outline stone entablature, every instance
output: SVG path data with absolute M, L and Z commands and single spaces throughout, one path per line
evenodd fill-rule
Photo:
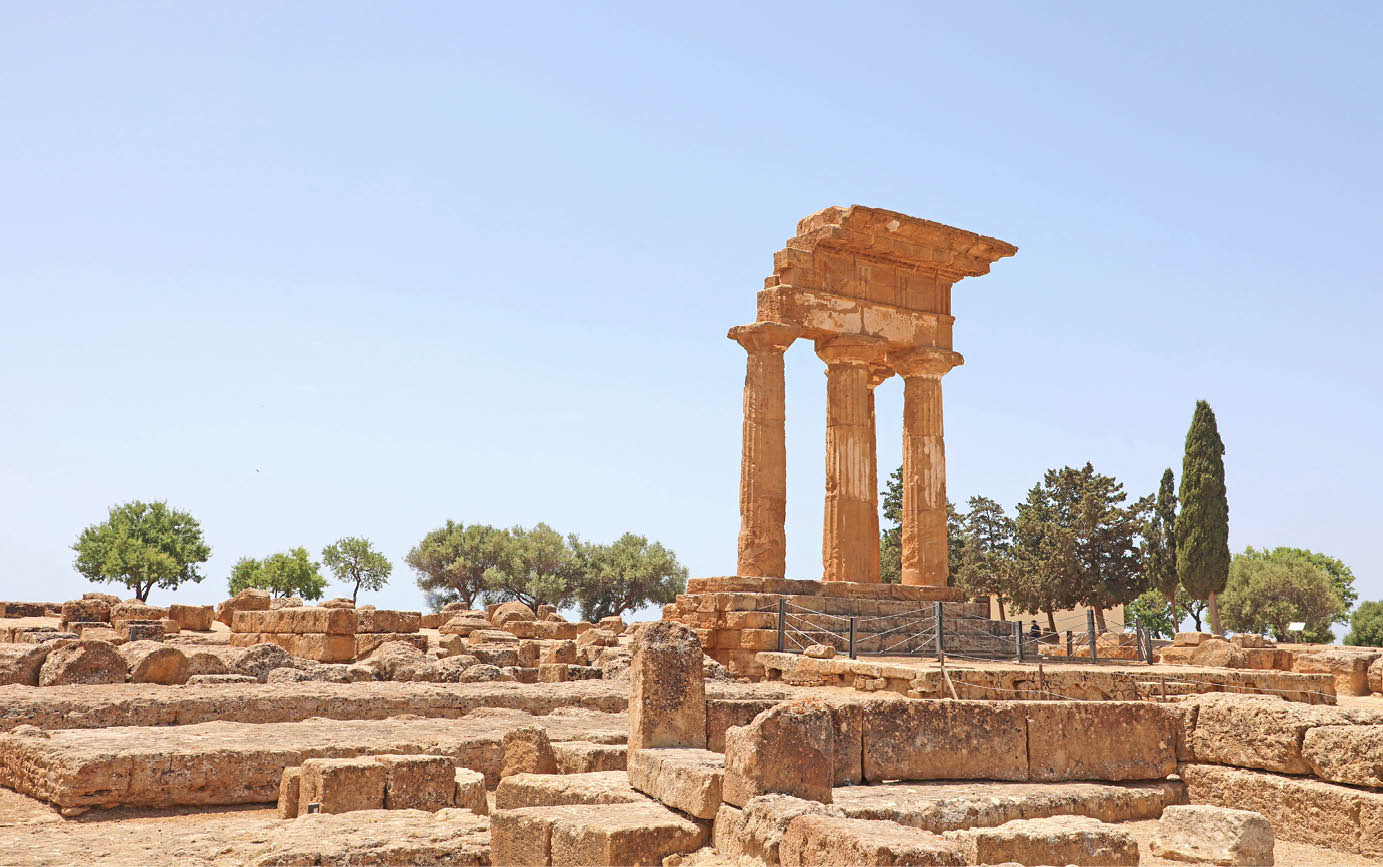
M 756 323 L 731 329 L 729 335 L 749 352 L 745 383 L 738 575 L 784 578 L 786 545 L 783 525 L 786 505 L 784 351 L 798 338 L 810 339 L 827 367 L 826 495 L 823 534 L 823 579 L 829 582 L 879 583 L 876 429 L 873 389 L 896 372 L 905 382 L 903 486 L 902 582 L 908 585 L 947 585 L 944 453 L 940 377 L 964 360 L 952 347 L 951 288 L 961 278 L 984 275 L 995 260 L 1016 254 L 1016 247 L 993 238 L 895 212 L 857 206 L 827 208 L 798 222 L 797 233 L 775 256 L 774 271 L 759 294 Z

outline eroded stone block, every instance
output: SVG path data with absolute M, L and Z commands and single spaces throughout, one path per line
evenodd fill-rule
M 829 803 L 835 774 L 834 757 L 834 723 L 829 705 L 818 699 L 804 699 L 780 704 L 762 713 L 748 726 L 730 728 L 726 733 L 724 801 L 741 807 L 758 795 L 777 793 Z
M 1136 865 L 1140 862 L 1137 841 L 1130 832 L 1117 826 L 1084 816 L 1056 816 L 1050 818 L 1015 820 L 996 827 L 945 832 L 944 838 L 959 843 L 968 864 L 992 864 L 1015 863 L 1029 865 L 1090 865 L 1096 867 L 1111 865 Z
M 725 772 L 725 755 L 694 748 L 658 748 L 632 751 L 628 757 L 628 779 L 634 788 L 656 799 L 665 805 L 702 819 L 714 819 L 722 801 L 722 785 Z
M 629 707 L 629 750 L 663 747 L 683 747 L 706 748 L 706 705 L 702 667 L 703 651 L 694 631 L 678 623 L 660 621 L 641 628 L 634 638 L 629 673 L 631 688 Z
M 1151 840 L 1150 849 L 1153 854 L 1165 859 L 1223 865 L 1252 865 L 1256 867 L 1271 867 L 1274 862 L 1274 840 L 1272 826 L 1264 816 L 1256 812 L 1206 805 L 1168 806 L 1160 819 L 1156 836 Z
M 303 763 L 300 777 L 298 815 L 309 814 L 309 804 L 320 804 L 320 813 L 340 813 L 358 810 L 383 809 L 387 769 L 372 757 L 331 759 L 308 759 Z

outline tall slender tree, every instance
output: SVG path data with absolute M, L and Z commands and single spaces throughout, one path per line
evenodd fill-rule
M 1180 512 L 1175 523 L 1177 570 L 1181 585 L 1193 599 L 1207 600 L 1212 632 L 1222 633 L 1216 598 L 1224 589 L 1228 580 L 1231 559 L 1228 540 L 1228 513 L 1223 456 L 1225 449 L 1219 434 L 1214 414 L 1207 401 L 1199 400 L 1186 438 L 1180 490 Z
M 1174 472 L 1168 467 L 1162 477 L 1155 503 L 1143 534 L 1144 538 L 1142 561 L 1149 584 L 1164 596 L 1170 609 L 1174 612 L 1176 608 L 1176 596 L 1179 585 L 1176 556 L 1176 537 L 1175 530 L 1177 503 Z

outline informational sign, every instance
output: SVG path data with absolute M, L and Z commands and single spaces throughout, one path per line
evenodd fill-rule
M 1288 628 L 1288 632 L 1300 632 L 1305 630 L 1306 623 L 1298 621 L 1289 623 Z

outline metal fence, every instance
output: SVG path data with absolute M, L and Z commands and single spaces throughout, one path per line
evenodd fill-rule
M 829 614 L 780 598 L 776 606 L 777 651 L 801 654 L 810 645 L 827 645 L 853 659 L 863 656 L 901 656 L 970 658 L 979 661 L 1015 660 L 1019 662 L 1054 661 L 1152 663 L 1152 633 L 1136 623 L 1132 631 L 1116 620 L 1106 620 L 1106 631 L 1098 632 L 1093 611 L 1086 611 L 1084 630 L 1062 629 L 1025 629 L 1020 621 L 1004 621 L 946 611 L 940 601 L 902 614 L 869 616 Z M 1123 649 L 1131 643 L 1137 654 L 1131 659 Z

